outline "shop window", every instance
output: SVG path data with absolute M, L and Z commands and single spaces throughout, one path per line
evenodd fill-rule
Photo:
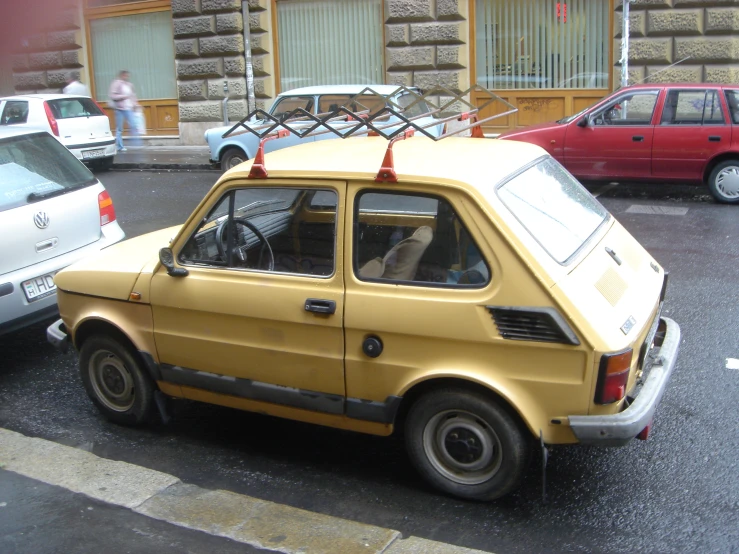
M 384 82 L 383 51 L 382 0 L 283 0 L 277 2 L 279 64 L 281 92 L 305 86 L 343 84 L 372 84 Z
M 157 11 L 155 12 L 97 18 L 89 21 L 92 46 L 93 76 L 95 96 L 98 100 L 107 101 L 109 86 L 122 69 L 128 70 L 139 100 L 177 98 L 177 87 L 175 73 L 175 58 L 171 11 Z
M 607 88 L 609 83 L 609 70 L 608 61 L 611 32 L 609 26 L 610 7 L 608 0 L 571 0 L 567 2 L 554 2 L 550 0 L 476 0 L 475 8 L 476 32 L 476 63 L 478 84 L 490 89 L 588 89 Z

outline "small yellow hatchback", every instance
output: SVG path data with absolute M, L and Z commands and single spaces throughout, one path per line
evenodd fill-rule
M 118 423 L 139 424 L 161 411 L 157 396 L 184 398 L 375 435 L 403 432 L 411 461 L 427 481 L 443 492 L 466 499 L 491 500 L 510 492 L 520 480 L 532 455 L 547 444 L 623 445 L 638 436 L 645 438 L 676 361 L 680 336 L 678 324 L 660 315 L 666 287 L 664 268 L 556 161 L 538 146 L 512 141 L 455 137 L 438 142 L 419 136 L 396 142 L 390 156 L 387 141 L 380 137 L 356 137 L 343 140 L 317 141 L 267 154 L 265 166 L 254 172 L 249 161 L 225 172 L 184 224 L 122 242 L 56 274 L 61 319 L 46 332 L 50 341 L 63 348 L 70 342 L 79 352 L 81 377 L 89 396 L 105 416 Z

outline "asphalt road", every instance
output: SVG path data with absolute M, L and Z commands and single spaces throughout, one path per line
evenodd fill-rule
M 581 447 L 553 449 L 547 472 L 548 502 L 542 502 L 540 466 L 532 465 L 519 491 L 493 504 L 464 502 L 440 495 L 424 484 L 412 469 L 399 439 L 364 436 L 184 401 L 173 402 L 174 420 L 168 425 L 157 423 L 137 430 L 118 426 L 103 420 L 86 396 L 79 378 L 75 355 L 62 356 L 46 343 L 43 324 L 0 338 L 0 427 L 84 448 L 98 455 L 160 470 L 202 487 L 229 490 L 310 510 L 399 530 L 406 534 L 498 553 L 567 552 L 739 552 L 739 421 L 736 398 L 739 394 L 739 372 L 729 360 L 739 358 L 739 206 L 716 205 L 702 189 L 691 187 L 617 186 L 604 191 L 599 199 L 672 275 L 664 313 L 679 322 L 684 334 L 677 368 L 656 415 L 655 424 L 648 442 L 636 441 L 618 450 Z M 218 177 L 218 172 L 115 172 L 99 175 L 113 198 L 119 221 L 129 237 L 182 222 Z

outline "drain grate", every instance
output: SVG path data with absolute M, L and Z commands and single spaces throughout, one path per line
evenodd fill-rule
M 672 215 L 683 216 L 688 212 L 688 208 L 684 207 L 673 207 L 649 205 L 631 205 L 626 211 L 626 213 L 648 214 L 667 215 Z

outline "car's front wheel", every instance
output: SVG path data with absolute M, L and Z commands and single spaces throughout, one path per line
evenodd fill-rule
M 95 335 L 85 341 L 80 351 L 80 369 L 82 380 L 88 395 L 101 412 L 109 419 L 118 423 L 134 425 L 147 421 L 153 413 L 155 385 L 150 376 L 145 372 L 137 358 L 128 347 L 115 338 L 104 335 Z
M 423 477 L 435 487 L 454 496 L 474 500 L 492 500 L 507 494 L 517 486 L 528 464 L 530 454 L 531 440 L 520 423 L 499 404 L 485 394 L 461 389 L 437 389 L 421 397 L 409 410 L 405 431 L 406 446 L 411 460 Z
M 739 204 L 739 160 L 727 160 L 717 164 L 711 173 L 708 182 L 709 190 L 717 201 L 721 203 L 732 204 Z
M 221 168 L 225 171 L 230 169 L 248 160 L 248 158 L 244 151 L 238 148 L 234 147 L 229 147 L 223 154 L 221 158 Z

